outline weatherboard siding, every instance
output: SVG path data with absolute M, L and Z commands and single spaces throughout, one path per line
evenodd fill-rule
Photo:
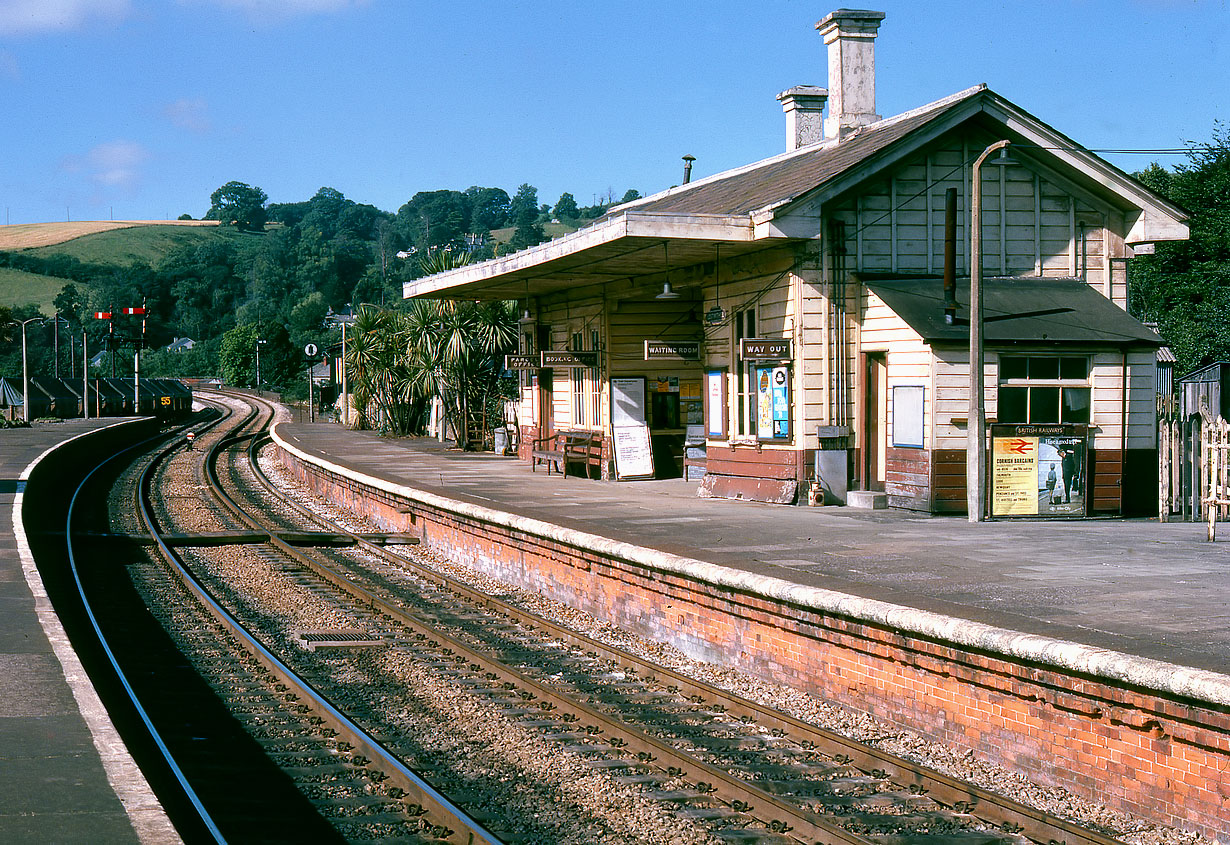
M 907 162 L 887 176 L 826 210 L 831 217 L 846 223 L 847 250 L 854 259 L 850 266 L 866 272 L 912 274 L 940 274 L 943 269 L 945 194 L 948 187 L 957 188 L 957 274 L 969 275 L 969 165 L 975 144 L 951 143 Z M 982 170 L 982 270 L 986 275 L 1044 275 L 1058 277 L 1081 277 L 1106 291 L 1106 258 L 1113 235 L 1107 228 L 1117 219 L 1121 227 L 1121 215 L 1095 206 L 1065 190 L 1018 160 L 1006 166 L 986 164 Z

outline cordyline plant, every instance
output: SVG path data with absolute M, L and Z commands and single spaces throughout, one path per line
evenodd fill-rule
M 503 424 L 504 401 L 514 397 L 515 380 L 503 378 L 503 356 L 516 347 L 516 303 L 439 300 L 412 300 L 405 310 L 395 311 L 364 304 L 358 311 L 345 355 L 358 415 L 357 426 L 402 435 L 425 432 L 433 398 L 441 398 L 446 424 L 464 449 L 486 443 L 493 428 Z M 438 251 L 422 263 L 426 273 L 437 272 L 466 264 L 468 254 Z

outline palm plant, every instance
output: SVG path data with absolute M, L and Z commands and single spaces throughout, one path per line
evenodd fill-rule
M 464 448 L 487 439 L 494 420 L 503 423 L 503 401 L 512 396 L 512 383 L 502 378 L 502 355 L 516 346 L 516 320 L 514 303 L 435 300 L 413 300 L 405 311 L 391 311 L 364 304 L 356 316 L 353 339 L 347 349 L 347 366 L 354 379 L 354 396 L 361 428 L 379 428 L 399 435 L 423 431 L 430 403 L 436 396 L 442 400 L 446 422 Z M 469 263 L 468 253 L 437 250 L 420 262 L 425 273 L 439 272 Z

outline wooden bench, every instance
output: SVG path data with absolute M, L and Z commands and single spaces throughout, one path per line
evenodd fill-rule
M 601 432 L 559 430 L 547 437 L 534 439 L 531 454 L 531 468 L 533 472 L 540 463 L 545 464 L 549 476 L 553 467 L 565 478 L 567 474 L 568 463 L 585 463 L 587 479 L 591 477 L 590 467 L 597 468 L 600 479 L 601 473 L 603 439 Z

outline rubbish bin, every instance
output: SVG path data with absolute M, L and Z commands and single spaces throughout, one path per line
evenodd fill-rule
M 849 439 L 851 431 L 849 426 L 818 426 L 817 433 L 819 441 L 814 460 L 814 477 L 824 498 L 816 504 L 835 504 L 846 505 L 849 474 Z
M 508 432 L 505 426 L 499 426 L 493 430 L 493 448 L 496 455 L 506 455 L 508 448 Z

